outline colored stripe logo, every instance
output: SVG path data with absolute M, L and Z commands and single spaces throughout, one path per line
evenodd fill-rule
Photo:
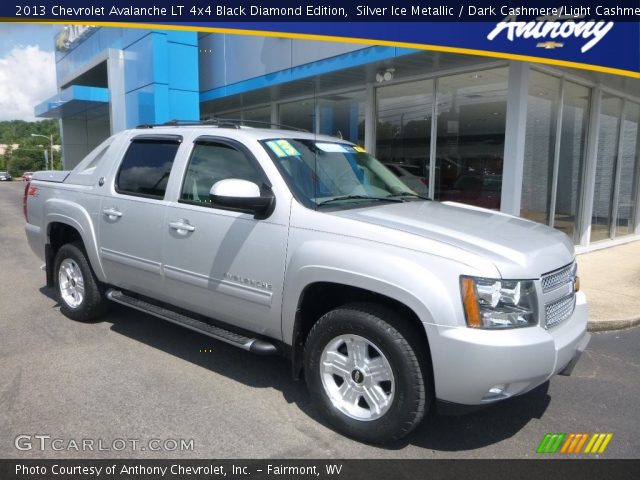
M 535 453 L 542 454 L 553 454 L 557 453 L 564 454 L 600 454 L 604 453 L 613 436 L 613 433 L 547 433 L 543 438 L 538 447 Z

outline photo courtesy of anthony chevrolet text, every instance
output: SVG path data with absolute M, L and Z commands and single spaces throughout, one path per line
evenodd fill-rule
M 37 0 L 0 6 L 0 480 L 418 479 L 640 479 L 640 19 L 639 0 L 522 1 L 318 0 Z

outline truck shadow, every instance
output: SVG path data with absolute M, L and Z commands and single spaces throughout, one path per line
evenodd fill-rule
M 286 359 L 279 357 L 263 357 L 255 355 L 189 330 L 124 307 L 115 306 L 104 320 L 112 325 L 111 330 L 120 334 L 253 388 L 274 388 L 280 390 L 287 403 L 295 403 L 303 413 L 315 421 L 329 428 L 319 415 L 302 381 L 297 382 L 292 379 L 290 365 Z M 420 426 L 405 439 L 379 447 L 389 450 L 399 450 L 409 445 L 427 449 L 450 452 L 472 450 L 496 443 L 511 437 L 528 424 L 531 420 L 542 416 L 550 402 L 548 382 L 524 395 L 474 413 L 461 416 L 443 416 L 431 411 Z
M 551 399 L 548 394 L 549 382 L 545 383 L 525 394 L 469 414 L 457 416 L 438 415 L 432 410 L 422 424 L 406 439 L 390 448 L 401 448 L 409 443 L 416 446 L 428 449 L 451 452 L 471 450 L 490 445 L 512 437 L 528 424 L 533 419 L 540 419 L 548 407 Z
M 55 290 L 46 286 L 42 286 L 39 290 L 41 294 L 56 302 L 53 306 L 53 308 L 60 307 L 55 294 Z

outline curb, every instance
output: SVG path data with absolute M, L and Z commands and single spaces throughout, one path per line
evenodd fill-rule
M 602 332 L 620 330 L 631 328 L 640 325 L 640 316 L 627 319 L 619 320 L 602 320 L 588 321 L 587 330 L 590 332 Z

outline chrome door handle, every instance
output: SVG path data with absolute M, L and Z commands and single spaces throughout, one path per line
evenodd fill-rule
M 103 214 L 109 217 L 110 220 L 114 220 L 123 216 L 122 212 L 121 212 L 115 208 L 109 208 L 103 210 Z
M 184 233 L 191 232 L 195 231 L 196 227 L 187 223 L 183 221 L 175 221 L 169 223 L 169 227 L 175 230 L 179 233 Z

